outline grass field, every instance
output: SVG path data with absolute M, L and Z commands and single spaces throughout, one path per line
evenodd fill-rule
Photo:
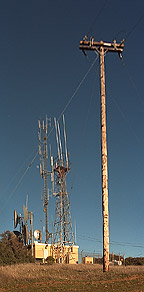
M 112 292 L 127 291 L 144 292 L 144 266 L 110 267 L 109 273 L 103 273 L 101 265 L 85 265 L 81 264 L 77 265 L 67 265 L 57 264 L 51 265 L 29 264 L 21 264 L 19 265 L 0 267 L 0 291 L 43 291 L 63 291 L 61 292 L 70 291 L 97 291 L 104 292 L 108 291 Z

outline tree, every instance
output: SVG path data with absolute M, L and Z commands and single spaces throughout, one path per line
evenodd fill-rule
M 144 257 L 138 257 L 132 258 L 134 257 L 129 257 L 125 259 L 125 264 L 128 265 L 144 265 Z
M 18 239 L 14 233 L 9 231 L 6 231 L 0 235 L 1 239 L 0 240 L 0 263 L 1 265 L 12 264 L 28 262 L 33 262 L 34 260 L 27 248 L 28 247 L 23 246 L 23 245 Z

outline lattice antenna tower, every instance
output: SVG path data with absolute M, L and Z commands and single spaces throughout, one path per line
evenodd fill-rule
M 45 222 L 46 242 L 47 244 L 49 240 L 48 221 L 48 186 L 47 177 L 49 173 L 47 169 L 48 151 L 47 145 L 48 129 L 48 119 L 46 115 L 46 121 L 43 120 L 42 123 L 39 119 L 38 123 L 39 129 L 38 135 L 39 141 L 39 146 L 40 164 L 40 169 L 41 177 L 43 178 L 44 182 L 44 202 L 43 207 L 44 205 Z
M 72 246 L 74 243 L 74 238 L 72 228 L 70 209 L 70 205 L 66 184 L 66 176 L 70 170 L 70 162 L 68 157 L 67 146 L 66 136 L 65 123 L 64 114 L 63 117 L 63 133 L 64 147 L 65 151 L 63 153 L 62 148 L 62 143 L 61 139 L 60 126 L 58 121 L 54 117 L 55 129 L 56 133 L 57 149 L 58 155 L 53 162 L 53 157 L 51 157 L 52 175 L 53 173 L 52 180 L 53 184 L 54 184 L 53 188 L 54 192 L 53 193 L 56 199 L 55 218 L 54 227 L 53 242 L 55 247 L 56 245 L 58 250 L 59 256 L 59 262 L 64 262 L 64 257 L 66 256 L 64 253 L 64 246 Z

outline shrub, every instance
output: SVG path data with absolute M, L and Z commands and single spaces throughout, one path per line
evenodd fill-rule
M 137 257 L 135 258 L 129 257 L 125 259 L 125 264 L 128 265 L 144 265 L 144 257 Z
M 18 239 L 14 233 L 9 231 L 6 231 L 0 235 L 1 239 L 0 240 L 0 265 L 14 264 L 18 263 L 33 262 L 34 260 L 30 253 L 27 249 L 27 247 L 23 246 L 23 245 Z
M 54 264 L 55 263 L 55 259 L 51 256 L 48 256 L 46 259 L 46 263 L 50 265 Z

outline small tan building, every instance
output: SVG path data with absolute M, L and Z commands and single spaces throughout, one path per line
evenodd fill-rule
M 82 258 L 82 263 L 87 264 L 93 264 L 93 257 L 86 256 Z
M 37 259 L 44 259 L 44 261 L 47 257 L 52 255 L 51 244 L 40 243 L 36 241 L 34 243 L 34 257 Z
M 48 256 L 52 256 L 55 260 L 55 262 L 60 263 L 74 264 L 78 263 L 78 252 L 79 246 L 74 245 L 72 246 L 60 246 L 48 244 L 36 242 L 35 240 L 34 245 L 34 255 L 35 259 L 40 259 L 44 261 Z

